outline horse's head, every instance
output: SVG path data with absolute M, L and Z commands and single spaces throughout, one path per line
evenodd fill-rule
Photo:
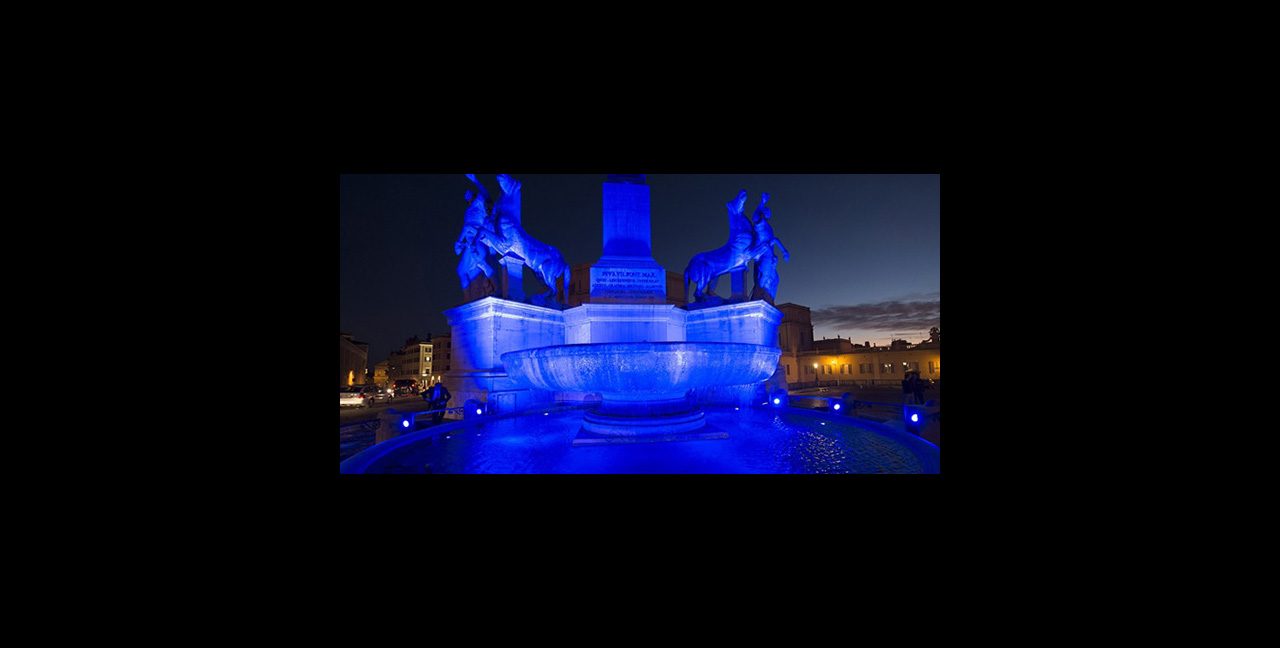
M 744 209 L 745 202 L 748 194 L 745 190 L 741 190 L 736 198 L 728 203 L 725 204 L 731 214 L 742 214 Z
M 494 211 L 500 218 L 498 219 L 501 227 L 502 217 L 506 217 L 516 222 L 520 221 L 521 198 L 520 193 L 522 183 L 505 174 L 498 174 L 497 179 L 503 193 L 502 197 L 497 201 Z
M 522 183 L 518 181 L 506 174 L 498 174 L 496 177 L 499 184 L 502 190 L 505 195 L 511 195 L 516 193 L 522 188 Z

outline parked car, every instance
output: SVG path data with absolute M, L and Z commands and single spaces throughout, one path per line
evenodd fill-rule
M 373 385 L 354 385 L 340 388 L 340 406 L 368 407 L 377 402 L 381 402 L 391 400 L 385 389 L 380 389 Z

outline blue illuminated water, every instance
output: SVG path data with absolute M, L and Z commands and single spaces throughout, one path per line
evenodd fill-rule
M 706 427 L 699 432 L 726 432 L 729 438 L 590 446 L 573 446 L 586 410 L 581 408 L 533 412 L 512 416 L 475 419 L 412 433 L 368 449 L 342 463 L 341 472 L 386 473 L 573 473 L 588 474 L 611 473 L 646 474 L 685 473 L 703 474 L 748 473 L 938 473 L 938 448 L 919 438 L 880 424 L 858 419 L 791 408 L 706 408 Z

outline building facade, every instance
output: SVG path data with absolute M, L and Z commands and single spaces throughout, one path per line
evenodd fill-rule
M 788 385 L 823 384 L 870 386 L 899 384 L 906 371 L 919 371 L 922 379 L 940 380 L 940 343 L 923 343 L 916 345 L 904 345 L 897 347 L 868 347 L 850 344 L 850 348 L 816 349 L 789 355 L 784 353 Z
M 452 370 L 452 341 L 450 336 L 437 336 L 430 339 L 433 347 L 432 360 L 432 383 L 443 379 L 443 374 Z
M 940 342 L 924 342 L 914 345 L 873 346 L 868 342 L 857 344 L 845 338 L 814 340 L 809 307 L 788 303 L 776 306 L 785 315 L 779 327 L 779 345 L 783 352 L 778 363 L 783 366 L 789 389 L 823 385 L 873 386 L 900 384 L 906 371 L 920 371 L 920 378 L 940 380 Z
M 388 384 L 394 385 L 397 380 L 416 380 L 420 388 L 431 381 L 435 374 L 433 370 L 434 346 L 432 342 L 420 340 L 415 336 L 405 341 L 404 345 L 400 350 L 392 352 L 388 357 L 386 370 Z
M 352 335 L 344 332 L 340 332 L 340 387 L 365 384 L 368 362 L 368 343 L 356 341 Z

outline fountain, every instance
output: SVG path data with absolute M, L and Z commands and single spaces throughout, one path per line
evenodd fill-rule
M 708 342 L 640 342 L 563 345 L 508 352 L 501 358 L 518 383 L 535 388 L 556 391 L 596 392 L 602 396 L 600 405 L 585 415 L 581 433 L 575 443 L 726 438 L 719 432 L 701 435 L 689 435 L 705 425 L 705 414 L 686 396 L 692 388 L 726 387 L 761 382 L 773 375 L 781 350 L 762 345 Z
M 343 473 L 377 472 L 937 472 L 937 448 L 918 438 L 872 422 L 769 405 L 764 395 L 766 382 L 781 382 L 777 334 L 782 315 L 773 305 L 777 284 L 775 245 L 789 255 L 773 235 L 764 193 L 753 219 L 745 216 L 746 191 L 727 203 L 730 237 L 726 246 L 694 256 L 684 274 L 695 301 L 682 308 L 667 302 L 665 270 L 653 259 L 650 246 L 649 189 L 642 175 L 611 174 L 604 184 L 603 254 L 590 270 L 590 302 L 571 308 L 554 283 L 566 273 L 559 251 L 533 238 L 523 227 L 519 202 L 521 183 L 506 175 L 497 176 L 503 195 L 492 203 L 476 176 L 467 176 L 479 190 L 466 193 L 470 205 L 455 251 L 461 256 L 458 273 L 469 301 L 445 312 L 452 329 L 453 371 L 445 373 L 445 383 L 458 401 L 486 403 L 482 416 L 414 432 L 375 445 L 341 463 Z M 518 286 L 523 266 L 533 269 L 547 285 L 549 292 L 526 299 Z M 715 295 L 716 280 L 725 273 L 731 276 L 731 297 Z M 500 271 L 483 266 L 485 248 L 499 256 Z M 747 296 L 744 275 L 754 263 L 755 290 Z

